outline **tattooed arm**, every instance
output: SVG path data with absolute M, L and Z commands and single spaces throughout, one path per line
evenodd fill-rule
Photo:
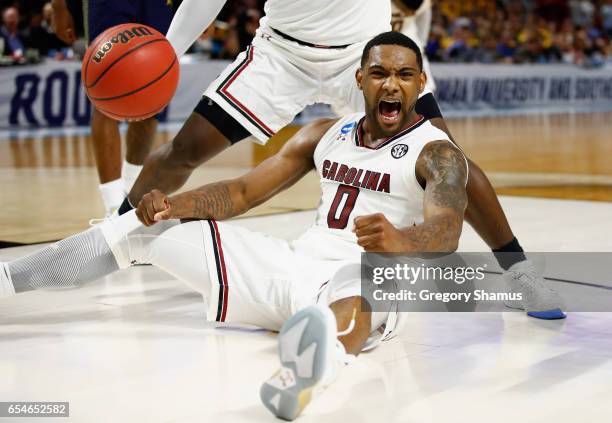
M 415 247 L 415 251 L 441 251 L 448 252 L 456 250 L 461 232 L 467 201 L 466 187 L 468 170 L 466 161 L 462 152 L 448 142 L 441 141 L 428 144 L 422 152 L 416 164 L 417 177 L 425 183 L 424 208 L 424 222 L 420 225 L 406 229 L 404 233 L 409 243 Z
M 136 214 L 142 223 L 149 226 L 161 220 L 174 219 L 209 219 L 224 220 L 241 214 L 262 203 L 283 190 L 291 186 L 314 167 L 313 156 L 314 150 L 323 135 L 337 120 L 326 119 L 307 125 L 298 131 L 281 149 L 278 153 L 264 161 L 252 170 L 241 177 L 211 184 L 180 194 L 169 197 L 156 189 L 143 196 L 137 208 Z
M 420 183 L 425 186 L 424 203 L 424 222 L 420 225 L 399 229 L 395 228 L 382 214 L 356 217 L 354 230 L 358 238 L 358 243 L 367 251 L 390 252 L 451 252 L 456 250 L 461 232 L 467 200 L 466 184 L 467 178 L 467 164 L 461 151 L 446 141 L 436 141 L 426 145 L 416 163 L 416 174 Z

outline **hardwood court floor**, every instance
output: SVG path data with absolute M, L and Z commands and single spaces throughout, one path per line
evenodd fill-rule
M 35 291 L 0 300 L 0 398 L 4 401 L 70 401 L 70 419 L 42 419 L 55 422 L 245 423 L 277 422 L 259 402 L 258 386 L 278 368 L 277 341 L 271 332 L 223 327 L 205 321 L 205 306 L 200 295 L 154 266 L 141 266 L 124 270 L 78 289 Z M 602 423 L 612 421 L 612 355 L 612 313 L 571 313 L 565 321 L 537 321 L 519 312 L 441 313 L 410 313 L 403 331 L 396 338 L 361 356 L 340 374 L 340 378 L 306 409 L 299 423 L 374 422 L 405 423 L 467 422 L 472 423 L 542 423 Z M 532 251 L 612 251 L 610 242 L 612 203 L 503 197 L 501 201 L 524 245 Z M 290 240 L 306 229 L 315 217 L 313 210 L 241 219 L 234 224 Z M 482 251 L 485 246 L 469 226 L 461 236 L 460 251 Z M 581 287 L 599 298 L 610 298 L 610 274 L 602 276 L 601 287 Z M 0 260 L 15 259 L 41 246 L 0 249 Z M 569 301 L 576 297 L 575 286 L 557 281 L 553 285 Z
M 450 119 L 449 124 L 457 143 L 488 173 L 499 194 L 606 201 L 612 201 L 612 145 L 609 135 L 612 129 L 612 113 L 537 115 L 526 116 Z M 0 210 L 0 240 L 21 243 L 41 242 L 60 238 L 85 228 L 90 218 L 101 217 L 103 213 L 98 191 L 90 139 L 85 133 L 76 131 L 53 131 L 49 133 L 17 133 L 0 137 L 0 180 L 2 206 Z M 197 171 L 184 188 L 191 188 L 208 182 L 240 175 L 279 149 L 282 144 L 297 128 L 287 128 L 264 147 L 248 143 L 241 143 L 229 149 Z M 291 189 L 249 213 L 255 215 L 315 208 L 318 200 L 318 181 L 312 173 Z M 174 126 L 158 134 L 158 142 L 169 141 L 178 128 Z

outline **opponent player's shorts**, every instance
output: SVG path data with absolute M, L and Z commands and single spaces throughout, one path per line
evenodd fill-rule
M 208 300 L 207 320 L 252 325 L 278 331 L 286 320 L 301 308 L 317 303 L 330 304 L 341 299 L 361 295 L 361 285 L 359 255 L 342 260 L 326 260 L 316 259 L 304 254 L 289 241 L 272 237 L 227 223 L 212 221 L 200 221 L 203 230 L 207 264 L 211 283 L 211 294 Z M 365 348 L 374 346 L 394 329 L 397 316 L 394 312 L 389 314 L 384 334 L 375 334 Z
M 323 48 L 307 46 L 283 37 L 267 27 L 260 27 L 250 46 L 209 85 L 204 94 L 203 104 L 210 99 L 226 112 L 249 133 L 253 135 L 258 143 L 263 144 L 279 130 L 293 121 L 294 117 L 307 106 L 316 103 L 330 104 L 335 112 L 341 115 L 364 111 L 363 95 L 356 85 L 355 74 L 360 65 L 363 49 L 368 40 L 340 48 Z M 195 110 L 206 117 L 206 113 L 198 106 Z M 215 110 L 213 118 L 219 114 Z M 239 140 L 230 138 L 233 143 Z M 223 132 L 225 128 L 217 128 Z
M 355 72 L 358 67 L 364 43 L 354 44 L 341 48 L 319 48 L 307 46 L 289 40 L 277 34 L 270 28 L 260 27 L 251 45 L 236 58 L 206 90 L 204 95 L 210 98 L 255 136 L 258 142 L 263 144 L 280 129 L 290 123 L 296 115 L 309 105 L 316 103 L 325 103 L 344 107 L 354 111 L 361 109 L 362 100 L 354 79 Z
M 171 4 L 164 0 L 85 0 L 83 6 L 85 14 L 84 19 L 87 27 L 86 32 L 86 37 L 88 42 L 93 40 L 104 31 L 109 28 L 120 24 L 129 23 L 140 23 L 153 27 L 165 35 L 170 25 L 174 12 Z

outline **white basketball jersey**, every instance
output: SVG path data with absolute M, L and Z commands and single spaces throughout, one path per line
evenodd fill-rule
M 391 10 L 389 0 L 267 0 L 264 7 L 265 15 L 260 22 L 262 27 L 267 26 L 278 30 L 296 39 L 314 44 L 333 46 L 351 44 L 365 41 L 382 32 L 390 31 Z
M 354 217 L 382 213 L 397 228 L 421 224 L 423 220 L 423 205 L 424 191 L 417 179 L 415 170 L 416 162 L 423 148 L 427 143 L 438 140 L 449 140 L 448 136 L 422 117 L 413 125 L 394 136 L 389 138 L 374 149 L 365 146 L 361 134 L 364 117 L 362 113 L 343 117 L 323 136 L 315 151 L 314 160 L 320 183 L 322 195 L 315 223 L 296 243 L 296 247 L 311 256 L 326 259 L 356 259 L 363 250 L 357 244 L 352 230 Z
M 333 260 L 359 261 L 363 250 L 357 243 L 357 238 L 352 231 L 354 217 L 382 212 L 392 225 L 398 228 L 421 224 L 424 220 L 423 211 L 424 190 L 416 178 L 416 162 L 423 148 L 430 142 L 444 140 L 451 142 L 447 135 L 422 117 L 409 127 L 384 141 L 375 148 L 369 148 L 363 143 L 362 126 L 365 118 L 364 113 L 343 116 L 323 137 L 314 152 L 314 163 L 319 177 L 322 194 L 315 224 L 293 244 L 295 250 L 315 258 Z M 401 331 L 406 319 L 406 313 L 392 312 L 389 316 L 382 334 L 376 332 L 367 340 L 366 349 L 373 348 L 379 341 L 392 338 Z

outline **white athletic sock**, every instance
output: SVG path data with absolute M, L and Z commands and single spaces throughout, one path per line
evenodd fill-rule
M 125 160 L 123 161 L 121 177 L 123 185 L 123 189 L 125 193 L 129 193 L 136 180 L 140 173 L 143 167 L 142 165 L 138 165 L 132 164 Z
M 126 193 L 123 188 L 123 183 L 121 179 L 116 180 L 99 185 L 99 189 L 101 194 L 103 203 L 107 214 L 110 214 L 120 206 L 124 199 L 126 195 Z

